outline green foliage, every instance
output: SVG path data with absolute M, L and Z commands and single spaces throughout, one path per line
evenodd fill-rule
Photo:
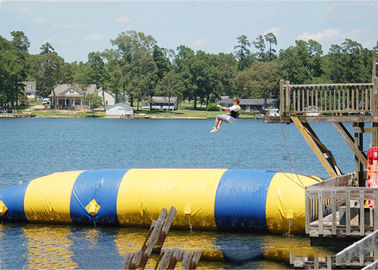
M 236 78 L 236 86 L 238 90 L 238 96 L 245 98 L 251 97 L 256 98 L 277 98 L 279 95 L 279 81 L 281 77 L 280 64 L 276 61 L 272 61 L 270 62 L 255 62 L 249 69 L 239 73 Z
M 219 108 L 218 108 L 216 103 L 210 103 L 206 108 L 207 111 L 219 111 Z
M 238 37 L 237 38 L 238 44 L 234 47 L 236 56 L 238 60 L 238 69 L 241 71 L 249 67 L 251 63 L 252 57 L 250 50 L 251 43 L 249 41 L 246 35 L 242 35 Z
M 85 103 L 92 109 L 100 107 L 102 105 L 102 101 L 103 101 L 101 97 L 96 95 L 90 94 L 89 94 L 85 96 Z
M 188 47 L 181 45 L 175 51 L 159 47 L 154 38 L 141 32 L 131 31 L 122 32 L 111 42 L 113 47 L 102 52 L 90 52 L 86 62 L 66 63 L 48 41 L 40 47 L 40 54 L 30 55 L 28 51 L 30 43 L 26 35 L 21 31 L 12 31 L 10 41 L 0 36 L 0 105 L 13 106 L 23 94 L 21 82 L 27 80 L 36 80 L 38 94 L 45 98 L 58 83 L 73 83 L 85 89 L 89 84 L 95 84 L 99 87 L 108 88 L 115 94 L 117 102 L 127 97 L 131 104 L 148 99 L 155 95 L 161 95 L 169 97 L 177 97 L 181 100 L 193 101 L 193 107 L 197 108 L 198 101 L 212 109 L 212 103 L 222 95 L 235 96 L 246 98 L 278 98 L 278 84 L 280 79 L 289 80 L 292 84 L 311 83 L 338 83 L 369 82 L 371 78 L 371 65 L 373 53 L 377 54 L 378 44 L 370 51 L 357 42 L 347 38 L 342 44 L 333 44 L 327 54 L 323 53 L 322 45 L 314 40 L 297 40 L 294 45 L 280 51 L 278 55 L 275 48 L 278 43 L 277 37 L 272 33 L 257 36 L 252 43 L 245 34 L 237 37 L 234 53 L 209 54 L 203 51 L 194 51 Z M 90 97 L 86 100 L 95 106 L 101 106 L 101 97 Z

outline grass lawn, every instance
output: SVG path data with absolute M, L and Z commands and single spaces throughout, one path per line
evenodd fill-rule
M 155 110 L 150 112 L 148 109 L 143 109 L 137 110 L 134 107 L 134 113 L 137 118 L 140 114 L 144 114 L 150 118 L 155 118 L 159 119 L 166 118 L 198 118 L 202 119 L 211 118 L 215 118 L 219 114 L 226 113 L 219 111 L 212 111 L 200 110 L 184 109 L 180 108 L 179 110 L 171 111 L 170 112 L 164 111 Z M 107 116 L 104 111 L 86 112 L 67 111 L 57 110 L 32 110 L 30 113 L 36 116 L 41 117 L 51 117 L 74 118 L 97 117 L 105 117 Z M 256 116 L 254 112 L 242 112 L 240 118 L 245 119 L 252 119 Z
M 80 117 L 78 118 L 93 117 L 103 117 L 105 116 L 105 112 L 93 112 L 95 113 L 88 112 L 77 112 L 73 113 L 69 112 L 62 112 L 54 110 L 36 110 L 32 111 L 32 114 L 41 117 L 62 117 L 73 118 Z
M 150 112 L 149 110 L 143 110 L 135 111 L 133 112 L 137 115 L 143 113 L 151 117 L 152 118 L 215 118 L 216 114 L 217 115 L 222 113 L 219 111 L 194 110 L 186 110 L 180 109 L 173 111 L 169 112 L 165 111 L 154 111 Z M 254 118 L 255 113 L 242 113 L 240 117 L 243 118 Z

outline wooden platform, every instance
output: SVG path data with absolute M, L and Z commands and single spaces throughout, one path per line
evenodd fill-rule
M 370 115 L 352 115 L 338 116 L 326 115 L 312 116 L 300 115 L 296 115 L 301 122 L 326 122 L 330 123 L 335 122 L 342 122 L 363 123 L 367 123 L 378 122 L 378 117 Z M 281 116 L 283 117 L 275 116 L 265 116 L 264 118 L 264 122 L 267 123 L 281 123 L 281 119 L 282 119 L 282 123 L 286 123 L 287 124 L 292 123 L 292 122 L 289 116 Z
M 337 237 L 339 238 L 347 236 L 347 229 L 348 229 L 346 225 L 341 225 L 339 224 L 333 225 L 333 215 L 331 214 L 323 218 L 323 222 L 321 234 L 319 236 L 320 228 L 319 220 L 310 223 L 308 233 L 309 237 Z M 361 227 L 358 225 L 355 226 L 351 225 L 350 230 L 348 237 L 355 238 L 357 239 L 363 236 L 366 236 L 373 232 L 373 228 L 370 224 L 364 226 L 364 231 L 362 236 L 361 233 Z M 340 220 L 340 211 L 337 211 L 335 216 L 336 220 Z M 358 216 L 355 217 L 358 218 Z

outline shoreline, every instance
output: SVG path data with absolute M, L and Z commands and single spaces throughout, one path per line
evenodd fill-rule
M 0 119 L 9 119 L 30 118 L 47 118 L 56 119 L 60 118 L 65 119 L 73 119 L 78 118 L 82 119 L 91 118 L 96 119 L 94 118 L 101 119 L 113 119 L 134 120 L 213 120 L 217 117 L 154 117 L 156 116 L 139 117 L 125 118 L 118 116 L 61 116 L 57 115 L 53 116 L 40 116 L 36 115 L 28 116 L 27 115 L 23 116 L 1 116 L 0 114 Z M 263 118 L 259 118 L 247 117 L 244 118 L 242 117 L 238 119 L 241 120 L 263 120 Z

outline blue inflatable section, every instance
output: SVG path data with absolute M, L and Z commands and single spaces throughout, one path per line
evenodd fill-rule
M 29 182 L 21 184 L 17 185 L 19 186 L 14 186 L 9 188 L 4 192 L 0 193 L 0 201 L 2 201 L 8 209 L 2 216 L 0 215 L 1 221 L 12 222 L 26 222 L 27 220 L 25 215 L 24 204 L 24 199 L 26 190 L 29 184 Z
M 215 219 L 218 229 L 232 231 L 268 231 L 266 223 L 266 206 L 267 194 L 271 180 L 276 173 L 271 171 L 262 171 L 234 170 L 230 169 L 223 174 L 218 187 L 215 200 Z
M 116 206 L 118 189 L 123 177 L 127 170 L 123 169 L 121 170 L 104 170 L 86 171 L 80 174 L 73 187 L 71 196 L 70 207 L 71 218 L 74 224 L 90 224 L 94 222 L 99 225 L 119 225 L 117 217 L 117 210 Z M 84 208 L 94 199 L 100 208 L 96 214 L 93 216 Z

